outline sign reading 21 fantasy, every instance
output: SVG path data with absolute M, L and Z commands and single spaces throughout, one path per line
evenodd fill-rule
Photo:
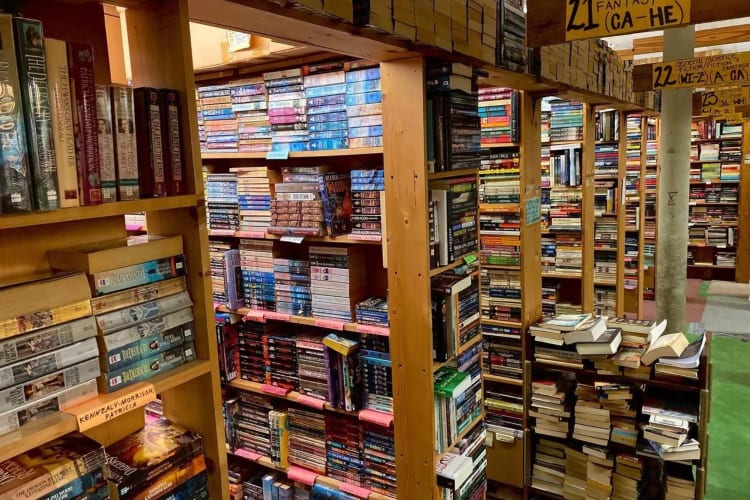
M 658 30 L 690 23 L 691 0 L 566 0 L 566 41 L 612 36 L 643 31 Z

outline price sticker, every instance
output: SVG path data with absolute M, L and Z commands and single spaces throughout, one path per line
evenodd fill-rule
M 268 394 L 285 397 L 291 390 L 284 388 L 268 384 L 262 384 L 261 389 L 264 392 Z
M 263 455 L 241 448 L 234 451 L 233 454 L 247 459 L 252 461 L 256 461 L 260 459 Z
M 343 331 L 346 324 L 345 322 L 339 320 L 325 319 L 314 319 L 314 326 L 334 330 Z
M 465 264 L 469 265 L 477 261 L 478 260 L 476 255 L 474 254 L 472 254 L 467 256 L 463 259 L 465 263 Z
M 306 395 L 301 394 L 296 398 L 296 402 L 297 402 L 306 406 L 322 410 L 325 407 L 326 401 Z
M 291 316 L 288 314 L 280 313 L 272 311 L 265 311 L 263 316 L 267 319 L 281 321 L 289 321 Z
M 310 486 L 313 486 L 319 474 L 300 467 L 294 466 L 290 466 L 287 473 L 289 479 L 293 481 L 297 481 Z

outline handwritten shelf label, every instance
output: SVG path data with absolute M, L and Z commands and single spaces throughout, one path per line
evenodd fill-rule
M 365 488 L 353 485 L 342 481 L 339 485 L 339 489 L 344 492 L 361 498 L 368 498 L 371 492 Z
M 265 239 L 266 233 L 262 231 L 236 231 L 235 236 L 243 238 Z
M 367 325 L 357 324 L 357 332 L 373 335 L 382 336 L 389 336 L 390 332 L 388 327 L 380 327 L 371 325 Z
M 301 394 L 296 398 L 296 402 L 313 408 L 320 409 L 324 409 L 326 401 L 306 395 Z
M 287 473 L 289 479 L 293 481 L 297 481 L 310 486 L 313 486 L 319 474 L 300 467 L 294 466 L 290 466 Z
M 735 106 L 745 105 L 750 103 L 750 88 L 746 87 L 736 87 L 732 88 L 723 88 L 703 91 L 701 94 L 701 116 L 719 116 L 731 114 L 735 112 Z
M 750 52 L 727 54 L 664 62 L 653 64 L 652 85 L 655 90 L 664 89 L 723 86 L 741 84 L 750 81 Z
M 287 160 L 289 157 L 289 151 L 287 150 L 285 151 L 269 151 L 266 156 L 267 161 L 268 160 Z
M 660 30 L 666 28 L 690 23 L 691 0 L 651 0 L 647 1 L 625 0 L 621 1 L 607 0 L 566 0 L 565 41 L 605 37 L 645 31 Z
M 288 314 L 281 313 L 270 311 L 264 311 L 264 317 L 267 319 L 281 321 L 289 321 L 290 319 L 290 315 Z
M 343 331 L 346 323 L 342 321 L 329 319 L 314 319 L 314 326 L 324 328 L 335 330 Z
M 304 236 L 283 235 L 285 236 L 281 236 L 280 241 L 289 243 L 300 244 L 304 241 L 305 236 Z
M 285 397 L 291 390 L 280 387 L 267 384 L 262 384 L 261 389 L 265 393 L 273 395 L 281 396 Z
M 388 427 L 392 425 L 394 418 L 392 414 L 373 410 L 366 409 L 360 411 L 358 415 L 360 420 L 384 427 Z
M 357 241 L 373 241 L 378 242 L 382 241 L 382 235 L 370 235 L 354 234 L 350 234 L 346 237 L 350 240 Z
M 233 453 L 234 455 L 242 457 L 248 459 L 252 461 L 256 461 L 260 459 L 262 455 L 245 449 L 239 448 L 241 449 L 236 449 Z
M 153 385 L 148 383 L 140 383 L 127 390 L 124 394 L 118 394 L 114 397 L 101 396 L 97 399 L 79 405 L 66 412 L 76 417 L 79 431 L 85 431 L 115 419 L 131 411 L 144 406 L 148 403 L 156 399 L 156 391 Z
M 264 323 L 265 322 L 264 311 L 252 310 L 252 309 L 247 312 L 243 318 L 243 319 L 248 320 Z

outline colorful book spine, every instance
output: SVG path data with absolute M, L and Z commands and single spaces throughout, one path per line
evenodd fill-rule
M 40 500 L 74 500 L 80 498 L 86 498 L 86 500 L 91 500 L 92 490 L 97 492 L 102 486 L 107 490 L 107 482 L 103 466 L 89 473 L 78 477 L 73 481 L 46 495 L 40 498 Z
M 163 135 L 159 94 L 157 88 L 136 88 L 134 92 L 136 127 L 136 132 L 138 147 L 138 171 L 141 197 L 163 197 L 167 195 L 167 188 L 163 147 Z
M 96 323 L 93 317 L 89 317 L 66 323 L 25 335 L 14 337 L 0 342 L 0 366 L 4 366 L 24 359 L 51 351 L 86 339 L 95 336 L 97 332 Z
M 80 205 L 78 186 L 78 170 L 76 158 L 75 136 L 73 122 L 70 80 L 68 68 L 67 49 L 64 41 L 46 38 L 44 42 L 45 46 L 48 83 L 50 93 L 51 121 L 57 168 L 58 190 L 61 208 L 76 207 Z
M 35 209 L 43 210 L 56 209 L 60 207 L 58 192 L 57 169 L 51 122 L 51 112 L 42 26 L 41 21 L 23 18 L 14 18 L 18 62 L 21 85 L 21 95 L 24 106 L 27 142 L 30 153 L 30 160 Z
M 111 101 L 111 92 L 109 87 L 104 85 L 96 85 L 96 101 L 98 144 L 99 148 L 102 201 L 106 203 L 117 201 L 117 185 L 114 146 Z
M 0 154 L 2 161 L 0 168 L 0 212 L 30 211 L 34 206 L 31 194 L 31 176 L 29 170 L 24 120 L 19 77 L 13 33 L 12 16 L 8 14 L 0 14 L 0 48 L 0 83 L 5 104 L 0 110 L 0 119 L 4 125 L 0 130 Z
M 190 343 L 141 360 L 116 371 L 103 373 L 99 380 L 99 390 L 105 393 L 111 393 L 138 382 L 145 380 L 195 359 L 195 351 L 192 343 Z
M 160 91 L 164 159 L 165 173 L 167 185 L 167 194 L 171 196 L 186 194 L 185 173 L 185 167 L 183 162 L 181 141 L 180 122 L 179 95 L 177 91 L 169 89 L 161 89 Z
M 193 341 L 194 337 L 194 327 L 193 322 L 189 324 L 174 328 L 153 336 L 147 336 L 137 341 L 104 353 L 101 358 L 101 368 L 105 371 L 112 371 L 172 349 Z
M 185 274 L 185 267 L 184 256 L 179 255 L 166 258 L 158 259 L 134 265 L 93 274 L 94 295 L 98 296 L 123 290 L 134 287 L 181 276 Z
M 137 145 L 135 129 L 135 122 L 133 90 L 129 87 L 113 86 L 111 91 L 112 109 L 112 120 L 114 136 L 115 159 L 118 194 L 118 199 L 122 201 L 140 199 Z
M 79 193 L 83 205 L 96 205 L 102 203 L 102 195 L 97 126 L 95 76 L 92 46 L 84 43 L 68 42 L 68 59 L 71 84 L 71 101 L 74 107 L 73 120 L 76 139 L 76 147 L 78 171 Z

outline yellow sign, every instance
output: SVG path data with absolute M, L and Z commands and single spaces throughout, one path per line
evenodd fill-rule
M 658 30 L 690 23 L 691 0 L 566 0 L 566 41 L 603 37 L 645 31 Z
M 118 394 L 114 397 L 103 396 L 75 407 L 66 411 L 76 417 L 79 431 L 85 431 L 115 419 L 131 411 L 144 406 L 148 403 L 156 399 L 156 391 L 153 385 L 148 383 L 139 383 L 126 390 L 124 394 Z
M 703 91 L 701 94 L 701 116 L 715 116 L 731 114 L 735 112 L 735 106 L 750 104 L 750 87 L 734 87 Z
M 739 53 L 695 58 L 658 63 L 653 65 L 652 83 L 655 90 L 681 88 L 724 86 L 734 84 L 741 84 L 750 81 L 750 52 Z

